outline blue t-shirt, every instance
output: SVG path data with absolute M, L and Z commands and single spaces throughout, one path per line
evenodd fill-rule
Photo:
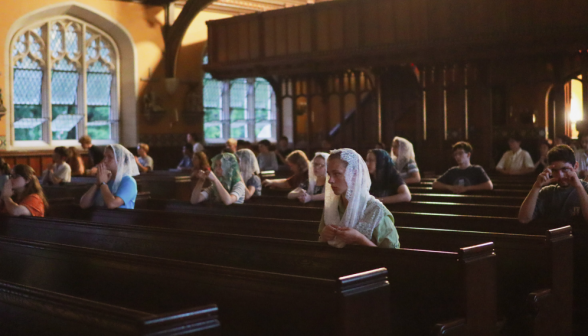
M 114 196 L 121 198 L 124 202 L 124 204 L 118 208 L 125 209 L 134 209 L 138 190 L 137 189 L 137 184 L 134 178 L 130 176 L 123 176 L 122 180 L 116 193 L 114 193 Z M 94 200 L 94 204 L 104 203 L 102 198 L 102 194 L 99 190 L 96 195 Z M 111 192 L 112 191 L 113 179 L 106 184 Z M 101 202 L 97 203 L 98 199 Z

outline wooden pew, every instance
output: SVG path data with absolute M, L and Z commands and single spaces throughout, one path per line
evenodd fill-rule
M 190 175 L 182 172 L 158 171 L 154 171 L 134 177 L 137 181 L 143 185 L 143 190 L 151 192 L 152 197 L 157 198 L 183 200 L 189 201 L 191 195 L 193 184 Z
M 402 335 L 426 335 L 437 322 L 452 321 L 448 324 L 440 323 L 437 327 L 439 334 L 451 325 L 458 324 L 456 328 L 467 334 L 493 335 L 496 321 L 495 291 L 492 244 L 483 244 L 476 247 L 457 249 L 460 253 L 406 250 L 378 249 L 354 246 L 343 249 L 335 249 L 323 243 L 210 233 L 113 225 L 101 225 L 52 219 L 10 218 L 2 225 L 3 233 L 15 237 L 97 248 L 166 258 L 308 276 L 340 274 L 370 268 L 374 265 L 386 267 L 403 276 L 390 276 L 391 300 L 395 322 L 392 329 Z M 474 302 L 485 302 L 482 308 Z M 436 302 L 432 305 L 423 305 L 424 302 Z M 468 259 L 471 254 L 475 259 Z M 223 306 L 219 303 L 222 312 Z
M 80 298 L 141 311 L 152 311 L 156 313 L 181 310 L 214 302 L 219 305 L 224 335 L 250 334 L 261 335 L 333 334 L 356 335 L 362 330 L 374 335 L 391 335 L 390 324 L 389 288 L 386 269 L 374 269 L 366 272 L 333 278 L 316 274 L 312 277 L 297 276 L 142 256 L 41 242 L 36 242 L 0 237 L 0 280 Z M 102 237 L 106 245 L 112 238 Z M 93 240 L 92 236 L 84 235 L 85 240 Z
M 467 195 L 478 195 L 501 196 L 526 197 L 530 190 L 530 189 L 496 189 L 488 191 L 484 191 L 468 192 Z M 452 192 L 440 190 L 434 190 L 430 187 L 417 186 L 409 185 L 409 190 L 413 193 L 444 193 L 449 194 Z
M 217 308 L 213 305 L 206 306 L 168 313 L 152 313 L 107 304 L 13 283 L 6 281 L 0 281 L 0 332 L 5 335 L 115 335 L 171 335 L 181 333 L 187 335 L 221 335 Z
M 512 183 L 506 182 L 494 182 L 493 180 L 493 188 L 501 190 L 501 189 L 506 190 L 530 190 L 532 187 L 534 182 L 532 183 L 520 183 L 510 182 Z M 410 187 L 432 187 L 433 183 L 432 181 L 421 181 L 420 183 L 416 184 L 411 184 Z

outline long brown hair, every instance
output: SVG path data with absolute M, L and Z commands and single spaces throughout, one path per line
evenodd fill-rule
M 306 155 L 303 151 L 299 150 L 295 150 L 286 157 L 286 160 L 291 163 L 296 165 L 299 169 L 299 173 L 303 173 L 307 171 L 309 167 L 309 163 L 308 159 Z
M 49 206 L 49 205 L 46 199 L 42 188 L 36 176 L 35 172 L 30 166 L 21 164 L 16 164 L 13 169 L 13 174 L 23 177 L 27 182 L 24 188 L 24 191 L 19 195 L 14 194 L 13 200 L 18 204 L 28 196 L 32 194 L 37 194 L 41 198 L 46 210 Z
M 6 175 L 10 175 L 10 165 L 2 158 L 0 158 L 0 174 Z
M 209 171 L 211 170 L 207 155 L 202 151 L 201 151 L 193 154 L 193 157 L 198 157 L 200 164 L 199 170 Z M 197 167 L 194 167 L 194 169 L 197 169 Z

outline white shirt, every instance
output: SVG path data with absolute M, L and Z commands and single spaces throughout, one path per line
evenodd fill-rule
M 71 169 L 70 165 L 65 162 L 64 161 L 61 165 L 57 165 L 56 163 L 53 164 L 54 176 L 62 180 L 62 182 L 68 183 L 71 182 Z
M 193 153 L 197 153 L 203 151 L 204 151 L 204 146 L 198 142 L 196 142 L 193 146 Z
M 575 152 L 576 161 L 578 162 L 579 166 L 579 167 L 578 171 L 587 171 L 588 169 L 588 156 L 585 151 L 584 149 L 580 149 Z
M 510 150 L 504 153 L 500 161 L 496 167 L 497 169 L 514 170 L 520 170 L 526 168 L 534 168 L 534 164 L 532 159 L 529 153 L 520 148 L 515 154 Z

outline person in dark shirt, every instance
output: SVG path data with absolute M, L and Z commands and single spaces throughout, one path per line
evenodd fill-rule
M 375 197 L 383 203 L 388 204 L 392 203 L 409 202 L 411 199 L 411 195 L 409 190 L 404 181 L 396 170 L 392 159 L 386 150 L 380 149 L 372 149 L 368 153 L 366 162 L 371 180 L 370 194 Z
M 85 135 L 79 138 L 79 142 L 83 149 L 88 149 L 89 162 L 89 166 L 86 168 L 91 168 L 86 171 L 86 175 L 96 176 L 97 170 L 96 166 L 103 161 L 104 157 L 104 149 L 99 148 L 95 146 L 93 146 L 91 137 L 89 135 Z
M 278 142 L 278 144 L 275 153 L 276 153 L 279 165 L 286 165 L 286 158 L 293 150 L 288 147 L 289 143 L 289 139 L 285 136 L 281 136 Z
M 177 169 L 180 170 L 191 171 L 193 168 L 192 155 L 193 157 L 193 145 L 189 143 L 187 143 L 183 146 L 182 151 L 183 157 L 179 164 L 178 163 Z
M 588 222 L 588 183 L 580 180 L 577 174 L 578 166 L 574 152 L 571 147 L 564 145 L 558 145 L 550 150 L 547 157 L 549 166 L 540 174 L 520 208 L 518 218 L 521 223 L 528 223 L 534 219 L 544 221 L 561 223 L 577 218 L 581 218 L 584 222 Z
M 452 146 L 453 156 L 459 166 L 451 168 L 447 171 L 432 184 L 433 189 L 448 190 L 454 193 L 463 193 L 468 191 L 483 190 L 493 190 L 493 184 L 482 167 L 477 165 L 471 165 L 470 161 L 473 148 L 468 142 L 461 142 L 456 143 Z

